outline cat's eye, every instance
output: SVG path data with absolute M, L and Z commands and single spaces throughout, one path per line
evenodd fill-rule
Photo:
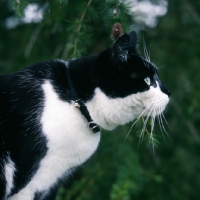
M 148 85 L 150 86 L 151 82 L 150 78 L 148 77 L 147 76 L 144 80 L 147 84 Z

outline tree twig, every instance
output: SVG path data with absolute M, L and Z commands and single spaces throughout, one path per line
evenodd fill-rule
M 116 5 L 116 15 L 118 18 L 119 14 L 119 4 L 118 0 L 115 1 Z
M 39 34 L 40 34 L 41 30 L 41 26 L 38 25 L 37 27 L 32 34 L 30 39 L 25 49 L 24 55 L 27 59 L 30 55 L 32 50 L 35 43 L 37 39 Z
M 186 7 L 185 5 L 186 8 L 193 17 L 195 21 L 196 21 L 199 26 L 200 26 L 200 15 L 199 14 L 191 3 L 187 0 L 181 0 L 185 3 Z
M 80 32 L 82 25 L 82 23 L 84 19 L 88 9 L 92 1 L 93 0 L 89 0 L 81 16 L 76 32 L 76 34 L 77 36 Z M 62 54 L 62 58 L 66 58 L 68 49 L 66 48 L 68 48 L 67 45 L 69 43 L 66 43 L 64 50 Z M 73 49 L 73 58 L 76 54 L 77 50 L 77 42 L 75 39 Z
M 17 8 L 18 9 L 20 9 L 21 4 L 20 0 L 18 0 L 17 5 L 18 3 Z
M 92 1 L 93 0 L 89 0 L 85 9 L 84 12 L 83 12 L 81 17 L 79 23 L 76 33 L 78 35 L 81 29 L 83 20 L 90 5 Z M 77 41 L 75 41 L 74 44 L 73 57 L 76 55 L 77 47 Z

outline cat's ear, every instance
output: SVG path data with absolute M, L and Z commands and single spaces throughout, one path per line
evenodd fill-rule
M 135 31 L 131 31 L 129 34 L 130 40 L 130 46 L 132 51 L 135 52 L 137 51 L 136 44 L 137 46 L 137 35 Z
M 128 34 L 125 34 L 123 35 L 118 39 L 117 40 L 112 46 L 111 49 L 111 56 L 113 64 L 118 64 L 120 61 L 120 63 L 125 62 L 127 61 L 129 49 L 130 47 L 130 38 Z

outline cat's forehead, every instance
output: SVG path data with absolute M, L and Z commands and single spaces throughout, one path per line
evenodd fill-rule
M 132 71 L 136 71 L 140 72 L 140 71 L 148 73 L 155 73 L 157 70 L 157 68 L 155 64 L 142 57 L 137 55 L 134 55 L 130 57 L 131 58 L 127 60 L 127 64 L 128 68 Z

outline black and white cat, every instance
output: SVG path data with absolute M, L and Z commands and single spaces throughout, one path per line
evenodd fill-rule
M 94 153 L 98 146 L 100 139 L 100 128 L 111 130 L 118 126 L 136 119 L 142 115 L 154 117 L 157 115 L 161 115 L 169 101 L 170 91 L 159 79 L 156 67 L 138 54 L 136 50 L 136 36 L 135 31 L 122 36 L 109 48 L 101 52 L 99 55 L 89 56 L 67 62 L 58 60 L 54 61 L 37 63 L 12 74 L 0 76 L 0 199 L 17 200 L 46 200 L 55 199 L 59 183 L 62 179 L 67 177 L 75 168 L 83 163 Z

